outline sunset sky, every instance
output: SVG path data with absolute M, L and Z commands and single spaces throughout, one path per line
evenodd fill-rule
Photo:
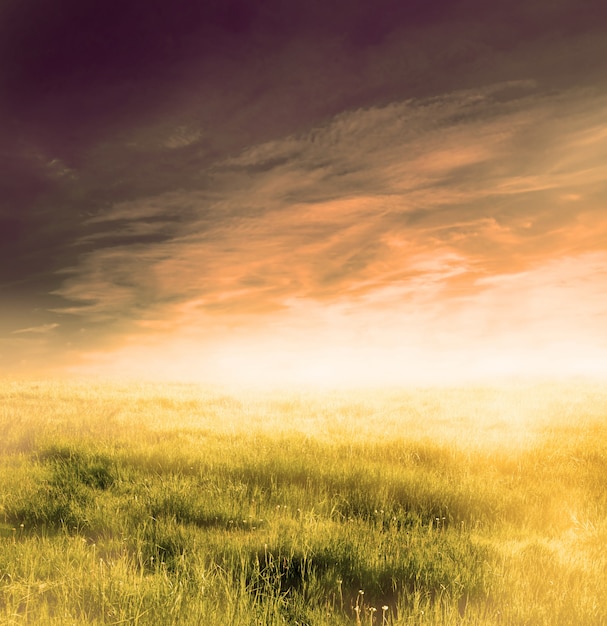
M 454 381 L 500 376 L 607 376 L 607 11 L 602 1 L 549 0 L 497 2 L 481 0 L 208 0 L 8 0 L 0 3 L 0 372 L 5 375 L 93 374 L 207 382 L 361 384 Z

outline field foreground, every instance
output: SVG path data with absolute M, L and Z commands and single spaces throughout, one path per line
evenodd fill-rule
M 607 625 L 607 387 L 597 385 L 540 385 L 455 389 L 424 389 L 360 393 L 236 395 L 192 386 L 125 385 L 0 382 L 0 624 L 306 625 L 389 624 Z

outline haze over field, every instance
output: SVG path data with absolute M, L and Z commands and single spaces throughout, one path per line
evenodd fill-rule
M 604 77 L 607 19 L 603 3 L 543 0 L 531 4 L 518 0 L 498 6 L 478 0 L 328 2 L 277 0 L 209 2 L 129 0 L 102 2 L 11 0 L 0 7 L 0 114 L 5 123 L 1 132 L 0 265 L 0 372 L 12 375 L 98 374 L 209 382 L 363 384 L 459 381 L 500 375 L 607 377 L 607 84 Z

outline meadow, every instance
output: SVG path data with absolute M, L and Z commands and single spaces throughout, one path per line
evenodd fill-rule
M 607 617 L 607 386 L 572 383 L 346 392 L 238 392 L 187 385 L 5 381 L 0 383 L 0 623 L 45 625 L 96 624 L 264 626 L 393 625 L 605 625 Z

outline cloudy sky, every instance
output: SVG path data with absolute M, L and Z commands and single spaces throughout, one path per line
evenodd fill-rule
M 556 0 L 489 2 L 482 0 L 90 0 L 3 0 L 0 9 L 0 371 L 6 375 L 80 373 L 227 382 L 364 384 L 454 380 L 495 375 L 607 375 L 607 14 L 602 1 Z

